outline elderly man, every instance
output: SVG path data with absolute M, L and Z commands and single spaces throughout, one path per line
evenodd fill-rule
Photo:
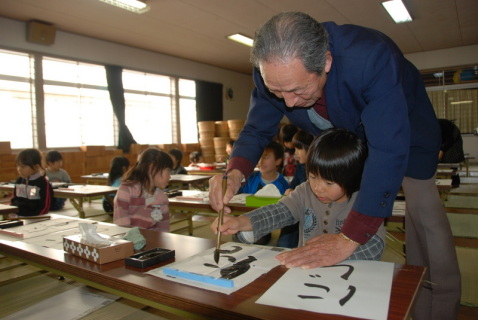
M 295 125 L 314 135 L 329 127 L 342 127 L 354 132 L 367 142 L 369 154 L 365 166 L 359 193 L 352 210 L 339 233 L 323 235 L 310 240 L 305 246 L 277 256 L 282 264 L 288 267 L 310 268 L 335 264 L 349 257 L 354 250 L 373 236 L 383 219 L 391 215 L 394 199 L 402 186 L 407 202 L 406 229 L 407 263 L 427 267 L 427 281 L 422 289 L 413 315 L 415 319 L 454 319 L 459 306 L 460 296 L 460 275 L 451 230 L 434 181 L 441 138 L 439 126 L 419 73 L 388 37 L 378 31 L 352 25 L 339 26 L 332 22 L 320 23 L 304 13 L 290 12 L 275 15 L 257 31 L 251 57 L 254 67 L 255 88 L 252 93 L 250 111 L 244 128 L 235 144 L 227 170 L 228 182 L 225 197 L 221 196 L 220 176 L 212 178 L 210 182 L 211 205 L 217 210 L 226 205 L 243 181 L 252 171 L 266 145 L 277 132 L 279 123 L 284 115 Z M 225 206 L 225 213 L 231 211 Z

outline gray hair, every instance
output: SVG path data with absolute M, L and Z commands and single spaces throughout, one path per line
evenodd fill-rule
M 264 24 L 257 30 L 252 50 L 250 59 L 254 66 L 258 68 L 260 63 L 274 59 L 279 59 L 284 62 L 292 58 L 300 58 L 307 70 L 321 74 L 323 73 L 326 61 L 326 53 L 328 49 L 328 36 L 324 27 L 316 20 L 307 14 L 299 12 L 284 12 L 274 16 Z

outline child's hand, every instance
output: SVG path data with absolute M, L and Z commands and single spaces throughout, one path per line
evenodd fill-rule
M 240 231 L 244 231 L 241 228 L 240 217 L 236 217 L 228 215 L 224 215 L 223 220 L 223 224 L 221 225 L 220 230 L 222 235 L 228 235 L 235 234 Z M 217 229 L 218 219 L 217 217 L 213 223 L 212 222 L 211 228 L 216 235 L 217 233 Z

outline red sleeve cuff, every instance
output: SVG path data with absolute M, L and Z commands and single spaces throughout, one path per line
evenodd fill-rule
M 234 169 L 241 171 L 247 181 L 248 177 L 254 169 L 254 165 L 247 159 L 243 157 L 237 156 L 230 159 L 227 166 L 227 171 Z
M 374 217 L 362 214 L 355 211 L 352 209 L 344 224 L 341 231 L 344 235 L 353 240 L 362 244 L 368 242 L 377 231 L 380 226 L 383 222 L 385 218 L 379 217 Z

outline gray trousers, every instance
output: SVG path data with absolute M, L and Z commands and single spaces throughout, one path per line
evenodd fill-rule
M 406 254 L 407 264 L 425 266 L 427 270 L 422 287 L 420 289 L 412 315 L 414 320 L 451 320 L 456 319 L 461 297 L 461 278 L 451 228 L 438 192 L 435 182 L 435 177 L 427 180 L 419 180 L 405 177 L 402 184 L 406 202 L 405 228 L 406 232 Z

